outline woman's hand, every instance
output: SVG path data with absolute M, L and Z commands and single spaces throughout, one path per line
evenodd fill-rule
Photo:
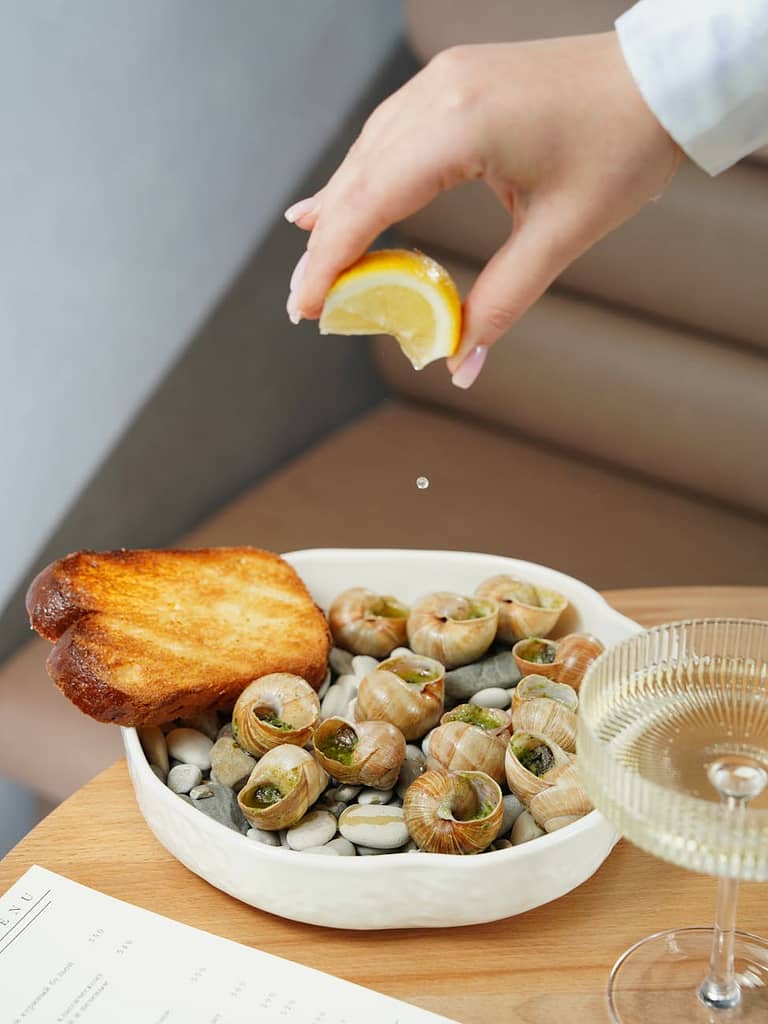
M 341 271 L 365 252 L 381 230 L 426 205 L 439 192 L 471 179 L 484 179 L 513 216 L 513 231 L 480 274 L 464 305 L 464 326 L 459 352 L 447 362 L 455 384 L 468 388 L 481 370 L 489 346 L 508 330 L 572 260 L 666 188 L 682 153 L 646 106 L 623 59 L 615 33 L 521 43 L 462 46 L 443 52 L 373 112 L 339 168 L 321 191 L 287 210 L 286 219 L 311 232 L 307 248 L 292 277 L 288 311 L 292 319 L 319 317 L 327 290 Z

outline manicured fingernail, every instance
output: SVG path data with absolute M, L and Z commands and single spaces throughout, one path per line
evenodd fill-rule
M 285 211 L 284 216 L 289 223 L 293 223 L 306 213 L 313 209 L 316 197 L 312 196 L 301 200 L 293 204 Z
M 481 372 L 487 356 L 488 350 L 487 346 L 480 345 L 473 348 L 461 363 L 452 376 L 452 383 L 457 387 L 464 389 L 469 388 L 475 381 Z
M 302 315 L 298 303 L 298 299 L 296 293 L 292 291 L 289 296 L 286 307 L 287 313 L 292 324 L 296 325 L 300 323 L 302 319 Z
M 291 275 L 289 286 L 289 291 L 299 293 L 304 275 L 309 254 L 306 250 L 297 263 Z

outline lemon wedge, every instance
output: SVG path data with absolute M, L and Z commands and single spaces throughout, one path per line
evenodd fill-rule
M 460 298 L 453 280 L 441 265 L 421 252 L 405 250 L 379 250 L 368 253 L 341 273 L 327 293 L 319 324 L 321 334 L 361 335 L 386 334 L 395 336 L 403 352 L 417 370 L 438 359 L 453 356 L 459 345 L 462 315 Z

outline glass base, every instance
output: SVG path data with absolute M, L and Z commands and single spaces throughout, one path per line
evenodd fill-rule
M 747 933 L 735 932 L 734 965 L 741 996 L 738 1006 L 731 1009 L 715 1009 L 704 1005 L 699 998 L 699 990 L 707 973 L 713 938 L 713 929 L 701 927 L 669 930 L 649 936 L 626 951 L 613 966 L 608 988 L 608 1003 L 612 1021 L 616 1024 L 650 1024 L 657 1021 L 672 1024 L 764 1024 L 768 1021 L 768 940 Z

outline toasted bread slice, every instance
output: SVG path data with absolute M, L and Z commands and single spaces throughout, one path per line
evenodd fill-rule
M 330 643 L 327 623 L 295 570 L 277 555 L 254 547 L 190 550 L 147 550 L 75 553 L 51 564 L 35 578 L 27 593 L 27 609 L 33 629 L 55 644 L 47 663 L 48 672 L 61 691 L 84 712 L 97 720 L 125 725 L 158 724 L 209 708 L 228 709 L 251 680 L 267 673 L 288 672 L 301 676 L 317 689 L 325 676 Z

